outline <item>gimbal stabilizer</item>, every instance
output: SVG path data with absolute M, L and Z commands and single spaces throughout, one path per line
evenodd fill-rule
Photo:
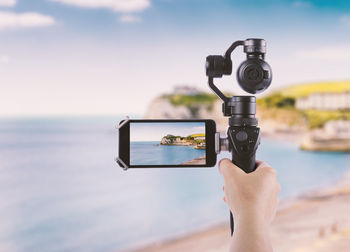
M 253 96 L 239 96 L 227 97 L 217 88 L 213 82 L 214 78 L 220 78 L 224 75 L 231 75 L 232 71 L 232 67 L 231 54 L 236 47 L 240 46 L 244 46 L 244 51 L 247 55 L 247 60 L 242 63 L 238 68 L 237 73 L 237 80 L 242 89 L 249 93 L 254 94 L 262 92 L 269 87 L 272 79 L 272 72 L 270 66 L 263 60 L 266 52 L 266 42 L 262 39 L 248 39 L 244 41 L 237 41 L 232 44 L 226 52 L 224 56 L 218 55 L 211 55 L 206 58 L 206 74 L 208 78 L 209 87 L 223 102 L 222 108 L 224 116 L 229 117 L 229 126 L 227 132 L 227 138 L 221 138 L 218 132 L 216 136 L 216 150 L 218 154 L 222 150 L 229 150 L 232 154 L 232 162 L 247 173 L 251 172 L 255 170 L 255 156 L 257 148 L 260 143 L 260 130 L 257 126 L 259 122 L 255 116 L 256 112 L 256 98 Z M 232 212 L 230 214 L 231 236 L 234 229 Z

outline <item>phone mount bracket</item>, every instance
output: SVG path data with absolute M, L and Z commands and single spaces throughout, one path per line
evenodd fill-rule
M 222 137 L 220 132 L 216 132 L 215 135 L 215 150 L 216 154 L 220 154 L 221 151 L 230 151 L 230 149 L 228 137 L 224 136 Z
M 123 122 L 118 125 L 116 125 L 116 129 L 118 129 L 122 128 L 125 124 L 129 122 L 130 120 L 129 116 L 126 116 L 126 119 L 122 121 Z
M 129 166 L 126 165 L 123 161 L 123 160 L 118 157 L 116 157 L 115 160 L 120 167 L 125 171 L 129 169 Z
M 129 169 L 130 167 L 126 164 L 125 163 L 120 157 L 116 157 L 115 160 L 120 167 L 125 171 Z M 118 130 L 120 129 L 127 124 L 130 120 L 129 116 L 126 116 L 126 119 L 121 122 L 120 124 L 115 126 Z

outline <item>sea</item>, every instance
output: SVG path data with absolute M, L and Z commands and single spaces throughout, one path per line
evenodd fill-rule
M 180 165 L 188 161 L 205 156 L 207 150 L 196 149 L 190 146 L 166 145 L 160 145 L 160 141 L 136 141 L 130 143 L 130 164 L 133 165 Z
M 180 236 L 217 224 L 229 222 L 229 210 L 222 200 L 223 194 L 222 190 L 223 180 L 216 167 L 210 168 L 159 168 L 122 170 L 114 161 L 118 151 L 118 133 L 115 127 L 123 117 L 43 118 L 0 119 L 0 251 L 20 252 L 55 251 L 121 251 Z M 275 168 L 282 188 L 280 195 L 281 201 L 287 201 L 304 193 L 337 183 L 350 169 L 350 155 L 345 153 L 308 152 L 299 150 L 297 144 L 263 138 L 257 153 L 257 158 L 264 160 Z M 219 154 L 218 159 L 229 157 L 229 153 Z

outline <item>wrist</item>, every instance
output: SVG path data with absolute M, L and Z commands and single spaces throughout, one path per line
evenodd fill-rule
M 270 227 L 269 223 L 264 220 L 265 219 L 255 215 L 244 215 L 234 220 L 234 232 L 231 241 L 231 247 L 230 251 L 241 252 L 241 251 L 262 252 L 271 252 L 273 251 L 270 239 L 269 232 L 270 232 L 269 227 Z
M 269 232 L 270 223 L 261 215 L 254 213 L 252 214 L 248 212 L 244 212 L 246 213 L 239 215 L 235 218 L 234 216 L 235 226 L 244 226 L 246 230 L 247 228 L 252 230 L 255 232 L 262 232 L 266 233 Z

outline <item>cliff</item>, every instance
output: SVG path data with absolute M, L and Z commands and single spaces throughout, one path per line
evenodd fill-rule
M 222 115 L 222 101 L 208 93 L 199 93 L 201 94 L 196 96 L 190 95 L 183 95 L 171 94 L 159 96 L 152 101 L 148 107 L 145 117 L 145 119 L 213 119 L 217 125 L 217 131 L 224 133 L 226 133 L 228 125 L 228 119 Z M 257 113 L 257 117 L 259 120 L 259 126 L 265 134 L 269 133 L 284 132 L 294 132 L 305 131 L 307 127 L 305 120 L 297 111 L 290 109 L 277 108 L 273 109 L 258 105 Z
M 312 145 L 304 143 L 316 143 L 316 141 L 305 141 L 310 138 L 310 133 L 316 129 L 322 129 L 329 122 L 343 120 L 350 121 L 350 110 L 334 110 L 334 111 L 315 109 L 301 109 L 296 107 L 298 99 L 317 93 L 338 93 L 350 91 L 350 81 L 345 81 L 341 82 L 330 82 L 310 83 L 282 88 L 263 97 L 257 100 L 257 116 L 262 134 L 280 137 L 298 142 L 304 142 L 303 147 Z M 228 125 L 228 119 L 222 116 L 222 101 L 212 94 L 192 89 L 190 93 L 183 92 L 179 93 L 175 91 L 170 94 L 161 95 L 152 101 L 148 108 L 145 118 L 150 119 L 213 119 L 216 123 L 218 132 L 226 133 Z M 345 146 L 341 140 L 332 138 L 332 142 L 326 141 L 322 141 L 322 150 L 329 150 L 339 149 L 332 146 L 338 143 L 342 146 Z M 308 149 L 321 149 L 317 141 L 317 148 L 311 147 Z M 343 150 L 348 150 L 348 146 L 340 149 Z
M 206 145 L 205 144 L 205 134 L 195 134 L 199 136 L 197 137 L 193 137 L 193 135 L 191 135 L 186 137 L 176 136 L 169 134 L 161 138 L 160 145 L 171 145 L 186 146 L 190 146 L 196 149 L 205 149 Z
M 227 127 L 227 118 L 223 117 L 222 112 L 222 103 L 219 99 L 212 95 L 208 93 L 199 93 L 199 95 L 176 95 L 178 94 L 170 95 L 163 95 L 158 97 L 154 99 L 148 107 L 146 114 L 144 118 L 147 119 L 212 119 L 216 121 L 217 125 L 217 129 L 222 132 L 225 132 Z

